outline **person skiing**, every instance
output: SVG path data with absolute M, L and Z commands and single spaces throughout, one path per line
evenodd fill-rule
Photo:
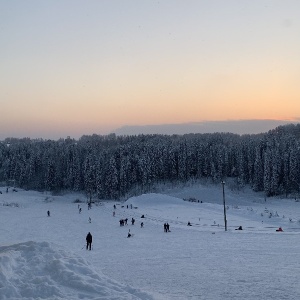
M 127 238 L 130 238 L 132 236 L 130 232 L 130 228 L 128 234 Z
M 91 250 L 92 240 L 92 236 L 90 232 L 89 231 L 86 237 L 87 246 L 86 244 L 86 250 L 89 250 L 87 249 Z
M 132 225 L 134 225 L 135 221 L 135 219 L 133 217 L 131 221 Z
M 145 223 L 141 222 L 141 228 L 143 228 L 144 224 Z
M 49 218 L 50 216 L 50 211 L 48 209 L 47 214 Z

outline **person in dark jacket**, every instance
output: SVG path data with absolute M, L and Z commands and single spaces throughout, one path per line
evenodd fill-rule
M 170 232 L 170 226 L 167 222 L 166 225 L 166 232 Z
M 90 232 L 89 232 L 86 237 L 86 243 L 87 241 L 86 250 L 90 249 L 88 250 L 91 250 L 92 240 L 92 236 Z

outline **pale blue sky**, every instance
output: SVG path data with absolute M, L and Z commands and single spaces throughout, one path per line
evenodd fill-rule
M 265 119 L 294 120 L 300 117 L 300 0 L 263 0 L 151 1 L 138 0 L 132 1 L 80 1 L 0 0 L 0 97 L 2 116 L 0 120 L 1 138 L 9 136 L 56 138 L 69 136 L 78 137 L 84 134 L 106 134 L 123 125 L 150 125 L 245 119 Z

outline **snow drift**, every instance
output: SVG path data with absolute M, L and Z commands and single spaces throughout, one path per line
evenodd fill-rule
M 82 299 L 86 298 L 93 299 L 152 299 L 149 295 L 140 291 L 118 283 L 95 271 L 84 259 L 76 257 L 71 254 L 61 250 L 55 250 L 49 243 L 28 241 L 29 242 L 0 247 L 0 291 L 1 289 L 0 299 Z

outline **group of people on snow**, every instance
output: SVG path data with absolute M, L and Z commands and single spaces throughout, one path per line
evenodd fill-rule
M 276 232 L 283 232 L 283 231 L 282 227 L 278 227 L 280 228 L 276 229 Z M 239 226 L 239 227 L 234 230 L 243 230 L 242 226 Z
M 127 225 L 128 219 L 129 218 L 124 218 L 126 219 L 121 219 L 119 220 L 120 226 L 122 226 Z M 133 217 L 131 220 L 131 224 L 134 225 L 135 221 L 135 220 Z
M 121 219 L 119 220 L 120 226 L 122 226 L 127 225 L 128 219 L 129 218 L 124 218 L 126 219 Z
M 91 250 L 92 248 L 92 240 L 93 240 L 92 236 L 90 232 L 89 231 L 86 237 L 86 250 Z M 124 218 L 126 219 L 121 219 L 119 220 L 120 226 L 121 226 L 127 225 L 128 221 L 128 218 Z M 164 232 L 170 232 L 170 226 L 168 222 L 166 223 L 164 223 Z M 127 237 L 128 238 L 132 237 L 133 235 L 130 231 L 130 229 L 129 229 Z M 132 216 L 131 223 L 133 226 L 135 222 L 135 220 Z M 279 229 L 276 229 L 277 232 L 281 232 L 283 231 L 281 227 L 277 228 Z M 239 227 L 234 230 L 243 230 L 242 226 L 239 226 Z M 78 204 L 79 213 L 81 213 L 81 208 Z M 48 209 L 47 214 L 50 218 L 50 212 Z M 141 228 L 143 228 L 144 224 L 145 223 L 141 222 Z M 189 221 L 187 224 L 188 226 L 192 226 L 192 225 Z M 90 202 L 88 205 L 88 209 L 91 209 Z M 89 223 L 91 223 L 91 219 L 89 216 Z M 113 213 L 113 216 L 115 216 L 115 210 Z M 143 214 L 141 217 L 141 218 L 145 218 Z M 116 209 L 116 205 L 114 205 L 114 209 Z M 128 209 L 128 204 L 127 207 Z M 131 207 L 132 209 L 132 204 Z
M 124 218 L 126 219 L 120 219 L 119 222 L 120 226 L 128 225 L 128 218 Z M 136 220 L 132 216 L 131 220 L 131 224 L 134 225 Z M 127 236 L 128 238 L 133 236 L 134 235 L 130 232 L 130 228 Z M 116 205 L 113 206 L 114 210 L 113 213 L 113 217 L 115 217 L 116 213 L 115 214 L 116 206 Z M 144 222 L 141 222 L 140 225 L 142 229 L 144 226 Z M 144 214 L 143 216 L 142 214 L 141 218 L 145 218 Z M 131 209 L 133 207 L 131 203 L 130 205 Z M 128 209 L 128 204 L 127 207 Z

